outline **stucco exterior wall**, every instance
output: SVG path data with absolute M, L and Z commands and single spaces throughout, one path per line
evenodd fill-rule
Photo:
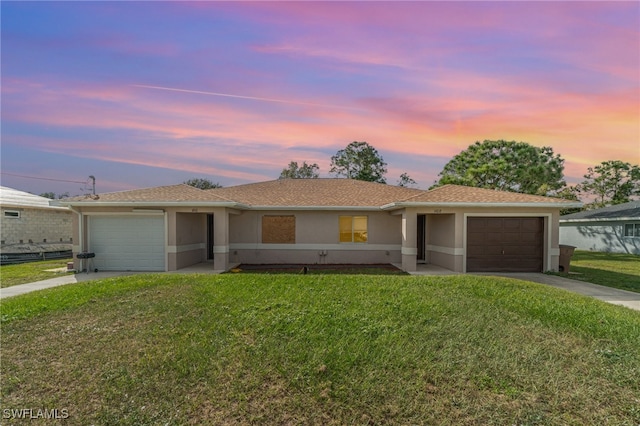
M 456 271 L 456 213 L 446 213 L 442 214 L 426 214 L 426 262 L 432 264 Z
M 231 263 L 255 263 L 259 264 L 278 263 L 333 264 L 359 263 L 364 264 L 400 262 L 401 232 L 401 218 L 385 212 L 365 211 L 361 212 L 345 211 L 245 211 L 238 215 L 231 215 L 229 219 L 230 228 L 229 243 Z M 295 215 L 295 244 L 262 244 L 262 219 L 263 215 Z M 339 216 L 368 216 L 368 243 L 339 243 Z
M 168 215 L 169 225 L 175 219 L 175 227 L 169 226 L 170 229 L 175 229 L 175 253 L 170 253 L 171 255 L 175 254 L 175 266 L 172 260 L 170 263 L 170 270 L 179 269 L 192 265 L 200 263 L 206 260 L 206 214 L 200 213 L 190 213 L 172 212 Z
M 617 253 L 626 253 L 640 255 L 640 237 L 624 237 L 624 225 L 633 223 L 640 225 L 640 220 L 632 220 L 630 221 L 597 221 L 573 223 L 560 223 L 559 234 L 561 244 L 570 245 L 582 250 Z
M 535 216 L 544 218 L 544 270 L 557 270 L 559 252 L 558 211 L 554 209 L 524 207 L 520 208 L 410 208 L 393 211 L 323 211 L 293 210 L 283 211 L 267 210 L 261 211 L 247 210 L 243 211 L 219 207 L 204 208 L 168 207 L 160 210 L 164 211 L 166 239 L 165 249 L 167 270 L 175 270 L 207 260 L 208 249 L 212 249 L 214 254 L 213 269 L 224 270 L 237 263 L 259 263 L 346 264 L 401 263 L 407 271 L 416 270 L 417 248 L 417 215 L 426 214 L 425 255 L 427 262 L 458 272 L 465 272 L 466 220 L 472 216 Z M 295 216 L 295 243 L 271 244 L 262 242 L 262 217 L 266 215 Z M 339 236 L 339 216 L 368 216 L 367 243 L 341 243 Z M 83 223 L 81 227 L 76 213 L 71 215 L 74 225 L 72 229 L 75 254 L 86 247 L 86 214 L 137 214 L 130 208 L 97 207 L 80 209 L 83 213 Z M 213 214 L 214 246 L 208 248 L 207 233 L 207 214 Z
M 10 250 L 9 246 L 16 244 L 39 243 L 64 243 L 71 244 L 73 235 L 72 213 L 70 210 L 56 209 L 45 209 L 10 207 L 10 206 L 0 208 L 1 234 L 0 238 L 3 249 Z M 19 212 L 20 217 L 5 217 L 5 211 Z
M 544 244 L 543 263 L 544 270 L 557 271 L 559 260 L 559 235 L 558 231 L 559 213 L 558 209 L 525 207 L 519 208 L 502 208 L 494 206 L 490 208 L 449 207 L 418 209 L 417 214 L 427 214 L 426 231 L 427 250 L 426 255 L 427 262 L 450 269 L 456 272 L 465 272 L 466 252 L 466 223 L 468 217 L 481 216 L 544 217 L 544 223 L 543 246 Z M 403 249 L 408 252 L 411 248 Z

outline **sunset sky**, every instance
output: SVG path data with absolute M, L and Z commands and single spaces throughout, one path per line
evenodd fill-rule
M 329 177 L 330 157 L 353 141 L 366 141 L 377 149 L 388 164 L 387 182 L 394 185 L 405 171 L 425 190 L 434 183 L 446 162 L 476 141 L 504 139 L 551 147 L 565 159 L 565 180 L 578 183 L 588 168 L 608 159 L 640 164 L 640 2 L 205 2 L 1 2 L 1 185 L 38 194 L 44 192 L 80 194 L 89 175 L 96 176 L 97 193 L 180 183 L 194 177 L 206 178 L 225 186 L 275 179 L 290 161 L 318 163 L 322 177 Z

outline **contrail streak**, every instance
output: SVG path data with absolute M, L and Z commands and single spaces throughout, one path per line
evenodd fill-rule
M 130 86 L 135 87 L 159 90 L 198 94 L 212 96 L 225 97 L 250 100 L 254 100 L 264 102 L 280 103 L 298 105 L 311 106 L 327 108 L 358 110 L 358 108 L 344 106 L 324 104 L 312 103 L 296 101 L 278 99 L 258 97 L 237 95 L 221 93 L 184 89 L 146 85 L 133 84 Z

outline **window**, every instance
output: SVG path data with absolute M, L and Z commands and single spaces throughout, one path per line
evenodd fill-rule
M 262 243 L 271 244 L 295 244 L 295 216 L 262 216 Z
M 20 211 L 5 210 L 4 213 L 4 217 L 7 218 L 20 218 Z
M 624 229 L 624 236 L 627 237 L 640 237 L 640 223 L 636 224 L 625 224 Z
M 368 239 L 367 226 L 367 216 L 339 216 L 339 241 L 343 243 L 366 243 Z

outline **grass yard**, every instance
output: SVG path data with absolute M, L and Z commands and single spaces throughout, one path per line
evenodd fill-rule
M 631 254 L 593 252 L 576 250 L 571 260 L 570 271 L 569 278 L 607 286 L 636 292 L 640 292 L 640 256 Z M 565 274 L 558 274 L 564 276 L 568 276 Z
M 0 266 L 0 288 L 42 280 L 53 278 L 62 274 L 66 274 L 66 272 L 47 272 L 48 269 L 66 268 L 66 263 L 74 259 L 60 259 L 31 262 L 26 263 Z
M 538 284 L 503 278 L 472 276 L 267 275 L 262 274 L 186 275 L 159 274 L 129 276 L 70 285 L 2 300 L 1 409 L 56 409 L 69 415 L 62 424 L 176 425 L 189 424 L 296 424 L 571 425 L 636 425 L 640 423 L 640 313 Z M 28 424 L 50 424 L 43 420 L 26 420 Z

